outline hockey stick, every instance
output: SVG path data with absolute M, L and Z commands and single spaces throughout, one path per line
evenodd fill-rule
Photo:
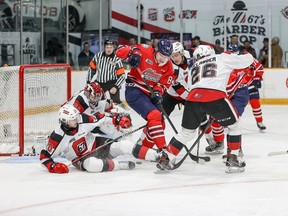
M 180 167 L 191 152 L 198 143 L 205 133 L 207 129 L 208 129 L 211 124 L 213 120 L 213 118 L 214 117 L 210 116 L 207 124 L 205 128 L 200 134 L 194 142 L 188 151 L 180 161 L 173 166 L 172 170 L 174 170 Z M 196 155 L 195 157 L 197 157 Z
M 199 153 L 200 143 L 200 139 L 197 144 L 197 155 L 196 155 L 198 159 L 197 163 L 199 163 Z M 198 137 L 200 134 L 200 126 L 198 129 Z
M 270 156 L 283 155 L 288 154 L 288 150 L 286 151 L 277 151 L 268 153 L 268 156 Z
M 147 126 L 145 125 L 144 125 L 140 127 L 130 131 L 124 134 L 123 134 L 112 140 L 111 140 L 95 149 L 92 150 L 72 160 L 72 163 L 73 165 L 78 162 L 82 159 L 97 152 L 106 147 L 112 144 L 122 138 L 130 135 L 144 128 L 145 127 Z
M 192 154 L 189 150 L 186 145 L 182 145 L 184 146 L 184 148 L 189 155 L 189 156 L 192 160 L 198 162 L 196 163 L 204 164 L 206 162 L 210 161 L 210 157 L 198 157 Z M 168 121 L 175 133 L 177 134 L 178 132 L 168 115 L 163 107 L 162 103 L 161 105 L 160 103 L 158 106 L 161 112 Z M 137 70 L 139 74 L 140 74 L 151 95 L 154 97 L 156 96 L 155 93 L 147 81 L 147 80 L 143 74 L 142 74 L 140 69 L 138 67 Z M 200 159 L 205 161 L 200 162 Z
M 190 153 L 197 144 L 200 139 L 201 139 L 205 132 L 211 124 L 213 120 L 213 118 L 214 117 L 210 116 L 207 124 L 205 128 L 197 138 L 191 147 L 190 147 L 189 151 Z M 230 93 L 228 97 L 230 99 L 233 95 L 237 88 L 241 83 L 241 82 L 245 76 L 246 74 L 247 73 L 243 73 L 242 72 L 241 77 L 238 78 L 235 85 L 233 89 Z M 186 155 L 185 153 L 185 155 L 179 162 L 174 165 L 173 170 L 179 168 L 183 163 L 188 156 L 188 151 Z

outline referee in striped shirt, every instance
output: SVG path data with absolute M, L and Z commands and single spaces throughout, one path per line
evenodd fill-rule
M 125 80 L 125 73 L 123 65 L 120 58 L 117 57 L 114 52 L 115 46 L 114 41 L 110 39 L 106 39 L 104 43 L 104 52 L 100 52 L 96 54 L 90 62 L 89 66 L 87 79 L 87 83 L 96 82 L 100 84 L 105 93 L 109 91 L 111 99 L 116 103 L 119 104 L 121 103 L 119 90 L 121 86 Z

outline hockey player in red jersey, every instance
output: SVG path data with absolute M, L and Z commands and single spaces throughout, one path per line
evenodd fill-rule
M 256 59 L 254 59 L 255 65 L 253 69 L 254 75 L 253 77 L 248 84 L 249 96 L 249 102 L 252 108 L 252 111 L 256 121 L 257 127 L 261 130 L 266 130 L 266 126 L 263 123 L 263 119 L 261 105 L 259 90 L 262 86 L 261 81 L 262 83 L 263 78 L 262 78 L 264 71 L 262 64 Z
M 246 164 L 237 157 L 239 149 L 241 146 L 241 132 L 239 126 L 239 117 L 235 109 L 232 104 L 228 99 L 226 93 L 226 87 L 229 76 L 233 69 L 238 68 L 245 68 L 251 65 L 253 58 L 251 54 L 243 55 L 231 55 L 224 53 L 217 55 L 216 56 L 214 50 L 209 46 L 201 45 L 193 52 L 193 57 L 196 61 L 193 66 L 188 80 L 190 89 L 191 89 L 186 99 L 182 121 L 182 131 L 173 137 L 170 142 L 171 145 L 180 147 L 187 144 L 188 141 L 192 140 L 196 130 L 199 126 L 203 118 L 206 114 L 210 115 L 223 126 L 227 126 L 229 130 L 227 137 L 227 151 L 226 172 L 244 172 Z
M 142 143 L 145 146 L 152 148 L 155 143 L 159 151 L 159 156 L 157 160 L 160 164 L 165 164 L 165 166 L 170 166 L 169 153 L 166 149 L 166 143 L 164 133 L 165 123 L 160 111 L 159 110 L 158 105 L 162 103 L 162 95 L 171 84 L 175 76 L 172 63 L 169 59 L 173 49 L 172 44 L 169 40 L 164 39 L 160 39 L 155 50 L 152 47 L 145 44 L 137 44 L 134 46 L 120 46 L 116 52 L 116 55 L 120 58 L 127 59 L 132 68 L 126 80 L 126 84 L 125 97 L 128 104 L 133 109 L 147 121 L 146 132 L 146 136 Z M 143 78 L 144 77 L 154 92 L 153 97 Z

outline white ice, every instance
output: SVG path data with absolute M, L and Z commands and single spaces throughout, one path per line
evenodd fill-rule
M 40 164 L 38 160 L 26 161 L 19 159 L 19 163 L 8 163 L 11 158 L 0 158 L 0 216 L 26 216 L 31 215 L 52 216 L 57 215 L 77 216 L 81 215 L 116 216 L 145 216 L 158 215 L 173 216 L 177 215 L 182 216 L 186 215 L 201 216 L 205 215 L 222 216 L 281 216 L 288 215 L 287 199 L 288 195 L 288 155 L 268 157 L 267 154 L 272 151 L 288 150 L 288 135 L 287 123 L 288 119 L 288 106 L 271 106 L 263 105 L 264 122 L 267 127 L 266 132 L 260 132 L 256 126 L 250 107 L 247 107 L 243 118 L 243 147 L 247 164 L 245 173 L 229 174 L 224 173 L 225 167 L 220 155 L 211 157 L 211 162 L 201 165 L 192 162 L 189 157 L 179 169 L 166 174 L 154 174 L 155 164 L 150 162 L 144 162 L 137 166 L 135 170 L 110 172 L 94 174 L 81 172 L 70 166 L 70 173 L 61 175 L 48 173 Z M 180 131 L 181 111 L 175 110 L 171 118 L 175 125 Z M 173 131 L 167 122 L 166 134 L 168 142 L 172 136 Z M 134 117 L 134 128 L 138 127 L 145 122 L 138 117 Z M 200 154 L 204 155 L 204 149 L 207 145 L 203 138 L 200 148 Z M 136 141 L 139 132 L 132 137 Z M 178 157 L 180 159 L 185 153 L 181 153 Z

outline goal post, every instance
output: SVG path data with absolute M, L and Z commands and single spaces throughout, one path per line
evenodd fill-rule
M 62 104 L 71 97 L 71 69 L 69 64 L 36 64 L 34 65 L 25 65 L 0 68 L 0 156 L 17 154 L 22 155 L 26 153 L 37 145 L 37 139 L 40 137 L 48 137 L 58 124 L 58 111 Z

